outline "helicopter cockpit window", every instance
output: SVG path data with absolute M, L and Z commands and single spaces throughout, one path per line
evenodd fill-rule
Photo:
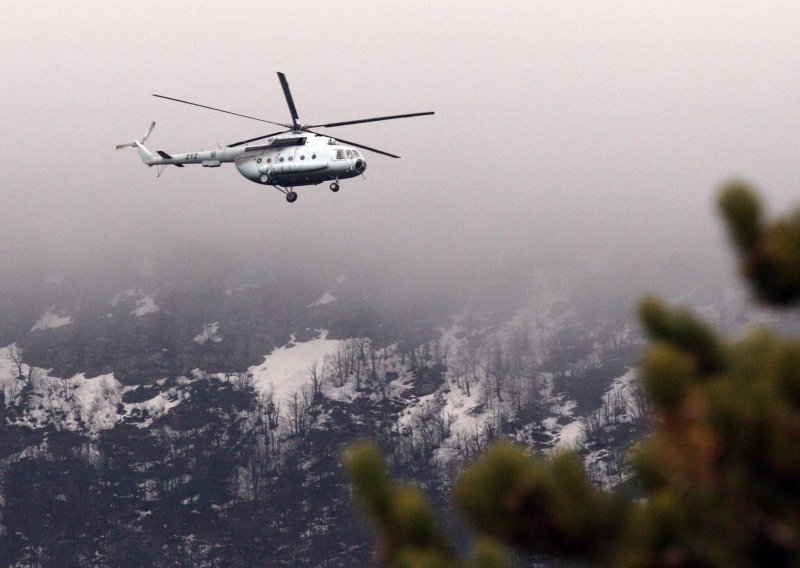
M 353 152 L 356 158 L 360 158 L 362 157 L 359 151 L 354 149 Z
M 336 152 L 336 158 L 337 160 L 346 158 L 345 157 L 345 151 L 341 149 L 338 149 Z
M 346 150 L 346 154 L 348 159 L 352 159 L 354 156 L 352 151 L 350 150 Z

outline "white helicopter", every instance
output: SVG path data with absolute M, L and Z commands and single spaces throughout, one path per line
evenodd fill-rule
M 292 123 L 284 124 L 157 94 L 153 96 L 271 124 L 286 128 L 280 131 L 230 144 L 224 148 L 213 150 L 170 155 L 159 149 L 154 156 L 144 145 L 156 125 L 153 121 L 142 140 L 116 146 L 117 150 L 124 148 L 136 148 L 143 162 L 149 166 L 159 166 L 159 176 L 168 165 L 183 167 L 187 164 L 199 164 L 205 167 L 219 167 L 223 163 L 233 162 L 240 173 L 247 179 L 256 183 L 273 186 L 284 194 L 290 204 L 298 199 L 294 187 L 331 182 L 330 189 L 336 193 L 339 189 L 339 180 L 355 177 L 364 173 L 367 165 L 358 148 L 395 158 L 400 156 L 349 141 L 330 137 L 314 132 L 311 128 L 325 128 L 427 115 L 434 115 L 433 111 L 311 125 L 301 125 L 285 74 L 277 72 L 292 118 Z M 263 143 L 252 145 L 251 143 L 267 139 Z

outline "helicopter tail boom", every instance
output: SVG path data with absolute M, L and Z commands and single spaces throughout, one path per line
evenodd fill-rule
M 144 145 L 137 141 L 135 144 L 139 155 L 144 164 L 152 165 L 156 162 L 156 158 L 153 155 Z

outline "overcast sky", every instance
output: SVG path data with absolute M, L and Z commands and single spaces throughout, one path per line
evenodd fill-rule
M 164 243 L 224 242 L 227 246 L 248 245 L 268 255 L 277 250 L 328 251 L 368 262 L 373 253 L 392 265 L 417 257 L 423 265 L 450 268 L 504 255 L 549 253 L 577 259 L 613 254 L 635 258 L 651 250 L 686 250 L 722 240 L 713 208 L 714 192 L 722 180 L 738 174 L 759 184 L 774 210 L 794 201 L 800 181 L 800 5 L 796 2 L 238 2 L 4 2 L 0 27 L 4 55 L 0 60 L 0 189 L 2 193 L 1 258 L 5 267 L 49 262 L 55 256 L 157 248 Z M 171 152 L 202 150 L 271 131 L 268 125 L 153 98 L 158 93 L 278 121 L 290 119 L 275 72 L 287 74 L 302 121 L 312 123 L 433 110 L 436 116 L 337 128 L 340 136 L 402 155 L 400 160 L 369 154 L 366 179 L 345 180 L 338 195 L 323 186 L 299 188 L 299 200 L 290 206 L 277 191 L 249 182 L 230 163 L 218 169 L 169 168 L 160 179 L 131 150 L 115 151 L 114 146 L 141 137 L 152 119 L 159 123 L 147 146 Z

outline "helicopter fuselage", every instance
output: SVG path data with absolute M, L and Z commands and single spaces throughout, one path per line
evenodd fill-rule
M 149 165 L 181 165 L 198 164 L 204 167 L 218 167 L 225 163 L 233 162 L 240 173 L 249 180 L 259 184 L 289 187 L 312 185 L 355 177 L 362 174 L 366 168 L 366 161 L 357 149 L 338 143 L 334 138 L 303 132 L 276 136 L 262 143 L 241 147 L 231 147 L 215 150 L 184 153 L 170 155 L 159 151 L 159 157 L 151 160 Z

